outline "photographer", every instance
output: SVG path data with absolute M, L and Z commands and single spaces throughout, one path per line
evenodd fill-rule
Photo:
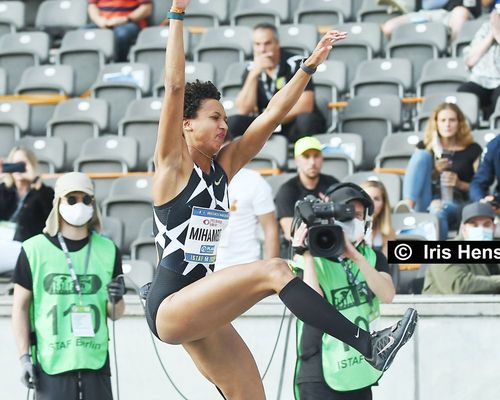
M 358 186 L 350 183 L 344 183 L 329 188 L 326 194 L 331 206 L 335 210 L 335 221 L 331 224 L 332 218 L 317 219 L 312 224 L 310 219 L 305 223 L 298 204 L 294 227 L 300 224 L 293 237 L 292 247 L 299 253 L 303 253 L 302 257 L 296 256 L 295 268 L 303 274 L 303 280 L 325 298 L 345 316 L 364 330 L 370 331 L 370 325 L 379 315 L 379 303 L 391 303 L 396 292 L 389 274 L 388 262 L 383 254 L 375 251 L 364 243 L 364 238 L 370 229 L 371 217 L 373 213 L 373 202 L 366 192 Z M 332 337 L 298 321 L 297 326 L 298 343 L 295 382 L 295 398 L 302 400 L 365 400 L 372 399 L 371 386 L 377 383 L 382 374 L 370 366 L 359 352 Z M 316 255 L 331 252 L 332 257 Z

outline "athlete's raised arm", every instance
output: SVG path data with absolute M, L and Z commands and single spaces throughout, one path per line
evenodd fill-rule
M 185 89 L 185 57 L 183 39 L 183 13 L 190 0 L 173 0 L 171 10 L 169 14 L 170 24 L 166 51 L 164 75 L 164 83 L 165 91 L 159 123 L 156 146 L 154 155 L 155 173 L 153 188 L 153 195 L 155 204 L 161 204 L 173 198 L 179 191 L 189 175 L 193 164 L 183 137 L 183 109 Z
M 331 30 L 322 37 L 313 52 L 304 62 L 305 68 L 300 68 L 289 82 L 273 96 L 264 112 L 251 124 L 240 140 L 234 141 L 222 149 L 218 159 L 219 162 L 223 167 L 230 178 L 259 152 L 277 126 L 282 122 L 284 118 L 300 97 L 311 77 L 311 74 L 316 68 L 320 64 L 326 59 L 334 43 L 345 38 L 348 33 Z M 305 72 L 304 69 L 310 71 L 311 73 Z

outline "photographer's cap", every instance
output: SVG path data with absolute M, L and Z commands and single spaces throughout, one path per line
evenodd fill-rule
M 495 219 L 496 215 L 491 205 L 487 203 L 476 202 L 468 205 L 463 208 L 462 215 L 462 223 L 466 223 L 471 219 L 477 217 L 487 217 L 493 220 Z
M 307 151 L 312 149 L 315 150 L 322 151 L 322 144 L 317 138 L 309 136 L 308 137 L 304 137 L 300 139 L 295 143 L 294 152 L 294 156 L 297 157 L 301 155 Z

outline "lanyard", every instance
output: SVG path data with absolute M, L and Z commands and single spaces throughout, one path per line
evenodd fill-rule
M 74 268 L 73 262 L 72 261 L 66 244 L 62 234 L 58 231 L 57 237 L 60 245 L 64 253 L 70 274 L 75 286 L 75 288 L 79 296 L 80 303 L 82 306 L 82 299 L 81 286 Z M 88 275 L 87 274 L 89 263 L 91 247 L 91 237 L 90 235 L 85 261 L 84 276 Z
M 372 297 L 365 284 L 362 284 L 357 278 L 358 274 L 360 273 L 359 269 L 355 276 L 353 272 L 351 266 L 351 260 L 347 259 L 343 259 L 341 262 L 342 267 L 343 267 L 346 274 L 347 279 L 350 286 L 354 286 L 355 288 L 366 296 L 371 305 L 371 297 Z
M 275 73 L 271 76 L 267 75 L 266 71 L 261 73 L 261 79 L 266 97 L 268 101 L 272 98 L 276 89 L 276 80 L 278 76 L 279 68 L 279 66 Z M 268 84 L 269 79 L 271 81 L 271 85 Z

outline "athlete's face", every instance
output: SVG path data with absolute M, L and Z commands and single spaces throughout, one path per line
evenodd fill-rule
M 302 174 L 308 178 L 311 179 L 317 178 L 320 173 L 323 161 L 323 157 L 321 152 L 315 149 L 311 149 L 306 151 L 301 155 L 297 156 L 295 160 L 299 174 Z
M 184 120 L 184 126 L 185 136 L 188 144 L 192 143 L 198 148 L 205 149 L 206 152 L 212 155 L 217 153 L 222 146 L 228 129 L 226 113 L 222 105 L 218 100 L 212 99 L 207 99 L 202 101 L 195 118 Z

